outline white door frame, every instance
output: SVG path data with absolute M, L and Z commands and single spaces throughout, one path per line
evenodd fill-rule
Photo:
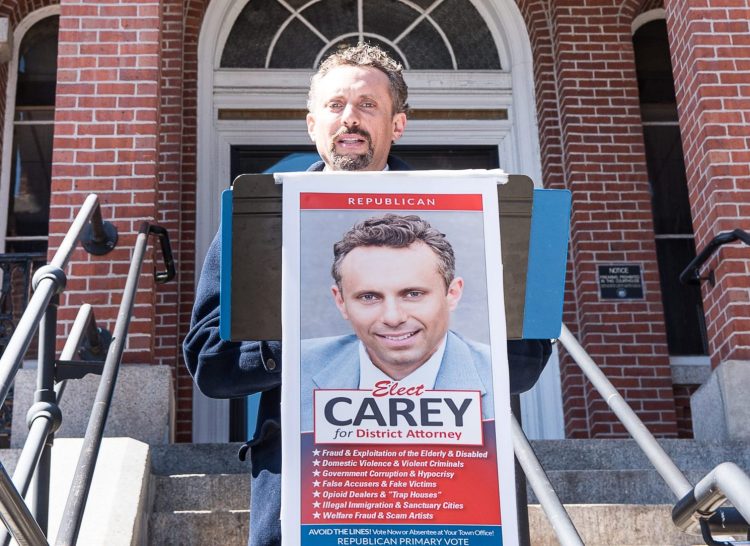
M 213 0 L 208 6 L 201 29 L 198 46 L 198 71 L 196 237 L 196 284 L 202 262 L 219 224 L 220 213 L 219 200 L 221 191 L 228 186 L 230 179 L 230 148 L 235 145 L 310 145 L 304 119 L 294 121 L 218 120 L 218 109 L 223 108 L 305 108 L 311 70 L 219 69 L 221 52 L 234 22 L 248 0 Z M 508 120 L 435 121 L 411 120 L 400 143 L 406 145 L 431 145 L 447 142 L 458 145 L 498 145 L 501 168 L 510 173 L 525 173 L 541 187 L 541 167 L 535 105 L 531 47 L 524 20 L 513 0 L 471 0 L 486 22 L 498 47 L 502 71 L 418 71 L 406 73 L 410 105 L 414 108 L 460 108 L 508 109 Z M 229 406 L 228 401 L 208 399 L 194 388 L 193 415 L 193 442 L 225 442 L 228 438 Z M 558 414 L 562 423 L 562 406 L 548 396 L 541 397 L 530 393 L 521 402 L 527 406 L 531 399 L 535 408 Z M 548 365 L 554 368 L 559 399 L 559 371 L 555 360 Z

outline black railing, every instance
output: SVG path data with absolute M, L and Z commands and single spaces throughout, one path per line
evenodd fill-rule
M 14 331 L 20 317 L 27 305 L 31 294 L 32 278 L 34 271 L 46 263 L 46 253 L 14 253 L 12 254 L 0 254 L 0 329 L 0 354 L 1 356 Z M 13 400 L 12 392 L 10 392 L 0 411 L 0 447 L 7 447 L 11 431 L 11 420 Z M 35 358 L 33 346 L 26 358 Z
M 12 482 L 0 463 L 0 517 L 8 530 L 0 538 L 0 543 L 8 544 L 11 534 L 19 544 L 46 545 L 49 507 L 50 458 L 54 434 L 63 419 L 59 406 L 67 380 L 80 378 L 90 373 L 102 375 L 58 535 L 57 544 L 75 544 L 79 530 L 125 345 L 140 275 L 149 235 L 157 235 L 167 270 L 153 273 L 157 283 L 167 282 L 175 276 L 175 270 L 167 232 L 159 226 L 143 223 L 137 237 L 124 292 L 115 326 L 114 337 L 97 327 L 91 307 L 87 304 L 81 307 L 59 359 L 55 359 L 57 311 L 59 295 L 65 288 L 66 278 L 64 270 L 79 240 L 91 254 L 102 255 L 115 247 L 118 233 L 113 225 L 102 220 L 98 199 L 95 195 L 89 195 L 63 241 L 50 263 L 38 269 L 32 278 L 33 292 L 0 360 L 0 403 L 5 400 L 19 367 L 37 330 L 39 334 L 37 385 L 33 404 L 27 416 L 30 431 L 18 461 Z M 32 482 L 32 477 L 36 477 L 35 505 L 29 509 L 23 500 Z
M 46 253 L 15 253 L 11 254 L 0 254 L 0 269 L 2 277 L 2 286 L 0 293 L 0 354 L 3 351 L 14 331 L 16 324 L 27 304 L 31 295 L 32 276 L 35 270 L 46 263 Z
M 730 232 L 725 232 L 718 235 L 708 243 L 704 249 L 692 260 L 678 278 L 682 284 L 699 284 L 704 280 L 709 280 L 712 286 L 715 284 L 714 273 L 712 269 L 705 278 L 700 276 L 700 269 L 709 258 L 720 246 L 739 240 L 743 242 L 747 245 L 750 245 L 750 234 L 740 229 L 736 229 Z
M 155 234 L 159 237 L 166 268 L 163 272 L 153 272 L 156 282 L 165 283 L 175 277 L 175 271 L 167 231 L 160 227 L 143 222 L 136 241 L 128 275 L 113 334 L 113 340 L 108 350 L 101 374 L 101 378 L 85 435 L 81 452 L 65 508 L 56 543 L 58 545 L 74 545 L 78 535 L 96 463 L 124 349 L 133 308 L 142 264 L 150 234 Z

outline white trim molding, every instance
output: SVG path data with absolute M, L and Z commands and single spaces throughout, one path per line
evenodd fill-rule
M 655 20 L 666 19 L 666 13 L 664 8 L 657 8 L 645 12 L 640 14 L 635 18 L 631 24 L 631 34 L 635 34 L 638 29 L 646 24 Z

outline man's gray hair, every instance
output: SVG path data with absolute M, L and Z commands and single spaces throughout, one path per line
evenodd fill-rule
M 443 233 L 434 228 L 426 221 L 415 215 L 405 215 L 387 214 L 381 217 L 375 217 L 359 222 L 343 235 L 342 239 L 334 244 L 334 260 L 331 272 L 337 285 L 341 291 L 341 263 L 348 253 L 358 247 L 380 247 L 405 248 L 417 242 L 421 242 L 428 246 L 438 256 L 438 272 L 443 278 L 447 290 L 455 276 L 455 258 L 453 249 Z
M 381 71 L 388 77 L 392 102 L 393 114 L 402 113 L 408 113 L 408 89 L 402 74 L 403 66 L 391 57 L 382 49 L 376 46 L 364 43 L 358 43 L 357 45 L 340 50 L 332 54 L 323 61 L 311 81 L 307 104 L 308 110 L 312 112 L 314 94 L 317 83 L 322 78 L 331 70 L 340 66 L 353 66 L 372 67 Z

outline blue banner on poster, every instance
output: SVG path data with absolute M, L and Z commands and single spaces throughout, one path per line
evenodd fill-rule
M 402 525 L 374 525 L 370 526 L 358 525 L 303 525 L 301 529 L 302 533 L 302 543 L 311 546 L 503 546 L 501 526 L 476 526 L 422 525 L 418 527 Z

